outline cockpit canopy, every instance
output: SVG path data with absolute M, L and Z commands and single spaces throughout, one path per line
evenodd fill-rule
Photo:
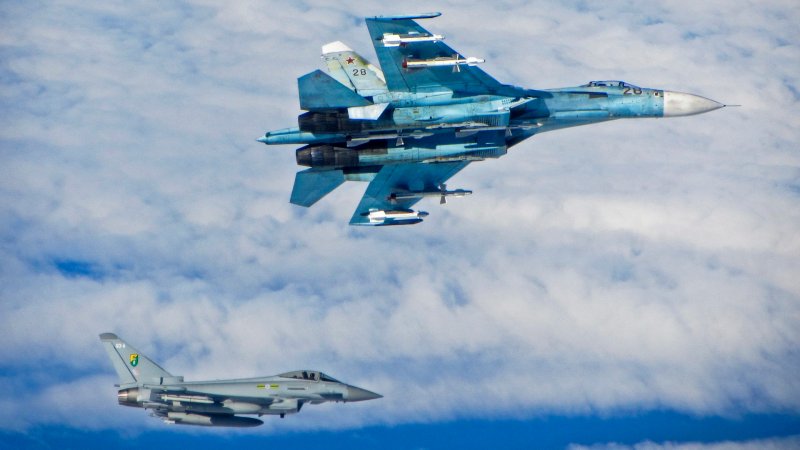
M 638 89 L 639 87 L 623 81 L 615 80 L 607 80 L 605 81 L 591 81 L 587 84 L 583 86 L 588 87 L 617 87 L 636 88 Z
M 278 375 L 279 377 L 306 380 L 314 381 L 339 382 L 339 381 L 321 372 L 316 371 L 304 370 L 294 371 L 285 373 Z

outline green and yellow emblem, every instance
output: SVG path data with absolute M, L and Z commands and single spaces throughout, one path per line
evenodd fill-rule
M 131 354 L 129 358 L 130 358 L 130 364 L 132 367 L 136 367 L 138 365 L 139 359 L 139 355 L 137 354 Z

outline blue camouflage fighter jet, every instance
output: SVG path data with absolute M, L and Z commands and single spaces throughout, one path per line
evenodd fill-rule
M 438 197 L 443 204 L 447 198 L 470 195 L 470 190 L 448 190 L 445 182 L 472 162 L 504 156 L 509 148 L 538 133 L 625 118 L 689 116 L 718 109 L 726 105 L 692 94 L 640 87 L 621 81 L 593 81 L 581 86 L 541 90 L 527 89 L 500 83 L 476 66 L 482 59 L 463 56 L 445 44 L 443 35 L 431 34 L 414 20 L 438 17 L 440 12 L 406 16 L 382 16 L 367 18 L 366 22 L 381 68 L 377 68 L 341 42 L 333 42 L 321 47 L 328 73 L 316 70 L 298 78 L 300 108 L 306 112 L 298 116 L 298 126 L 269 132 L 257 140 L 266 144 L 305 144 L 296 151 L 297 164 L 310 168 L 297 172 L 290 202 L 308 208 L 346 181 L 367 181 L 369 185 L 350 221 L 352 225 L 402 225 L 419 223 L 428 213 L 410 208 L 424 197 Z

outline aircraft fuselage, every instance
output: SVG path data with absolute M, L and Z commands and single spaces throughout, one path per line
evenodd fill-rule
M 535 134 L 571 127 L 627 118 L 654 118 L 697 114 L 722 107 L 719 103 L 695 95 L 635 86 L 622 82 L 593 82 L 586 85 L 538 91 L 545 94 L 529 98 L 522 95 L 518 97 L 487 95 L 453 98 L 451 93 L 402 94 L 387 105 L 386 110 L 378 120 L 352 120 L 347 111 L 309 112 L 298 117 L 299 126 L 270 132 L 258 140 L 268 144 L 308 144 L 296 151 L 297 164 L 305 166 L 323 168 L 342 168 L 414 162 L 437 162 L 459 160 L 478 160 L 501 157 L 508 148 Z

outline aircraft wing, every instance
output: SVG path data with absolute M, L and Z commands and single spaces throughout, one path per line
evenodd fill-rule
M 149 396 L 149 401 L 144 402 L 143 406 L 152 411 L 151 415 L 171 424 L 176 423 L 191 425 L 220 426 L 227 427 L 249 427 L 261 425 L 263 421 L 249 417 L 243 417 L 236 414 L 248 414 L 255 411 L 233 411 L 227 412 L 211 411 L 207 408 L 231 407 L 231 404 L 252 405 L 260 405 L 265 407 L 273 403 L 282 402 L 281 398 L 272 398 L 241 396 L 203 392 L 196 392 L 183 386 L 176 388 L 167 386 L 163 389 L 152 390 L 148 389 L 144 392 Z
M 380 17 L 367 18 L 366 23 L 389 90 L 411 92 L 440 89 L 444 87 L 453 91 L 473 94 L 492 93 L 508 87 L 500 83 L 478 67 L 460 64 L 456 69 L 452 66 L 404 68 L 404 60 L 427 60 L 439 57 L 451 58 L 455 56 L 464 57 L 440 40 L 415 42 L 399 45 L 384 44 L 384 37 L 388 35 L 407 36 L 434 36 L 412 19 L 435 17 L 440 14 L 427 14 L 418 16 Z
M 433 191 L 439 190 L 441 185 L 469 164 L 469 161 L 452 161 L 448 162 L 391 164 L 383 166 L 369 184 L 359 204 L 350 221 L 350 225 L 369 225 L 370 221 L 366 216 L 372 210 L 385 210 L 408 209 L 419 201 L 421 197 L 392 200 L 391 197 L 393 193 Z

